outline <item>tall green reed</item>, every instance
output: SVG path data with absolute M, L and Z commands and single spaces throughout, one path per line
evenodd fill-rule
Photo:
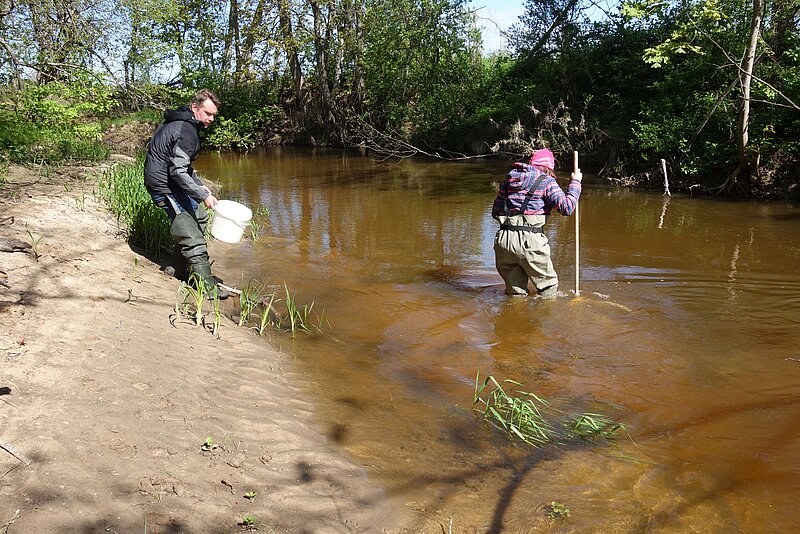
M 98 183 L 100 196 L 108 205 L 122 227 L 131 243 L 141 247 L 149 254 L 159 255 L 169 250 L 172 245 L 172 238 L 169 231 L 170 222 L 161 209 L 154 204 L 144 185 L 144 158 L 140 155 L 134 163 L 117 165 L 108 169 Z
M 238 325 L 243 326 L 249 321 L 267 293 L 265 287 L 257 285 L 253 280 L 249 280 L 239 295 L 240 311 L 240 315 Z
M 273 324 L 274 309 L 273 304 L 276 297 L 275 292 L 272 292 L 269 302 L 263 301 L 260 306 L 261 310 L 259 317 L 259 323 L 256 330 L 260 336 L 264 336 L 266 331 L 267 327 Z
M 284 283 L 285 293 L 284 303 L 287 309 L 287 317 L 292 337 L 295 337 L 296 332 L 299 330 L 310 332 L 310 316 L 313 310 L 314 302 L 303 304 L 299 304 L 295 296 L 291 294 L 286 283 Z

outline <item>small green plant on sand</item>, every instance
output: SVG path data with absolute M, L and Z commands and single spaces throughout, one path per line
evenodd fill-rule
M 176 319 L 186 317 L 193 321 L 197 327 L 204 325 L 205 315 L 203 311 L 204 304 L 207 299 L 212 301 L 213 322 L 211 329 L 215 336 L 218 334 L 219 323 L 221 319 L 221 314 L 219 306 L 219 299 L 216 293 L 216 288 L 207 284 L 203 278 L 196 273 L 192 273 L 189 277 L 188 281 L 182 282 L 177 292 L 175 308 L 175 315 Z
M 192 318 L 195 322 L 196 326 L 201 326 L 203 317 L 203 307 L 206 295 L 206 285 L 203 279 L 195 273 L 192 273 L 187 282 L 182 282 L 178 290 L 178 294 L 176 300 L 176 306 L 175 310 L 178 317 L 187 317 Z
M 212 311 L 213 315 L 212 330 L 212 334 L 219 339 L 220 336 L 219 332 L 221 324 L 221 319 L 222 315 L 221 308 L 221 302 L 219 298 L 215 295 L 212 301 Z
M 482 414 L 485 421 L 502 430 L 510 437 L 518 439 L 536 448 L 552 445 L 599 439 L 612 440 L 619 430 L 630 438 L 623 424 L 614 421 L 602 414 L 585 412 L 581 413 L 568 413 L 553 407 L 550 402 L 532 393 L 518 389 L 524 384 L 511 380 L 505 380 L 501 383 L 491 376 L 480 382 L 480 372 L 476 376 L 473 403 L 473 409 Z
M 243 497 L 246 499 L 247 499 L 252 502 L 255 498 L 257 495 L 256 491 L 249 491 L 245 493 L 244 493 Z
M 141 283 L 142 279 L 141 278 L 137 278 L 137 269 L 139 266 L 139 260 L 137 256 L 134 256 L 133 259 L 132 275 L 131 277 L 132 281 L 136 282 L 137 283 Z
M 205 452 L 209 452 L 219 448 L 219 445 L 215 443 L 214 439 L 211 437 L 207 437 L 203 442 L 201 446 L 201 450 Z
M 86 197 L 86 193 L 82 192 L 80 197 L 76 196 L 75 198 L 76 204 L 77 209 L 80 211 L 86 211 L 85 206 Z
M 34 238 L 34 237 L 30 230 L 26 226 L 26 230 L 31 240 L 34 257 L 37 262 L 41 256 L 38 249 L 38 246 L 44 236 L 39 236 L 38 238 Z
M 255 516 L 246 516 L 238 523 L 244 529 L 250 530 L 254 530 L 258 528 L 257 525 Z

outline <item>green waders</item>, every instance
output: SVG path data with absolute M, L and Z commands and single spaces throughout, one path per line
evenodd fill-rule
M 550 257 L 550 249 L 547 238 L 540 229 L 547 219 L 542 215 L 515 215 L 510 217 L 504 216 L 497 217 L 502 225 L 538 227 L 536 232 L 530 231 L 500 229 L 496 234 L 494 242 L 495 261 L 498 272 L 505 281 L 507 295 L 528 295 L 528 280 L 533 283 L 542 298 L 551 298 L 556 296 L 558 288 L 558 278 Z
M 170 229 L 177 251 L 185 260 L 190 273 L 195 273 L 203 279 L 207 287 L 217 291 L 218 298 L 227 298 L 228 292 L 221 288 L 217 288 L 217 284 L 212 274 L 205 236 L 205 230 L 209 219 L 207 210 L 203 204 L 199 204 L 194 214 L 185 211 L 177 214 L 171 225 Z

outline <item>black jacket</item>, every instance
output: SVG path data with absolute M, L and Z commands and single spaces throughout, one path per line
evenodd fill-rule
M 195 119 L 189 106 L 184 106 L 176 110 L 165 110 L 165 122 L 159 126 L 150 141 L 144 167 L 145 184 L 149 192 L 165 194 L 182 190 L 198 202 L 202 202 L 209 194 L 202 186 L 202 182 L 191 165 L 199 152 L 200 144 L 198 132 L 203 127 L 203 123 Z

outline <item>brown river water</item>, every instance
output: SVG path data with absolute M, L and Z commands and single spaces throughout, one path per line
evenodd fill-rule
M 324 334 L 272 337 L 314 386 L 307 393 L 318 405 L 319 426 L 380 483 L 410 532 L 798 532 L 800 522 L 800 207 L 784 203 L 729 202 L 614 189 L 587 178 L 580 204 L 580 297 L 575 295 L 575 219 L 553 214 L 546 227 L 563 293 L 553 300 L 507 298 L 494 267 L 492 240 L 498 224 L 489 215 L 495 192 L 510 163 L 498 161 L 442 162 L 427 160 L 380 162 L 349 151 L 275 148 L 245 155 L 202 154 L 197 170 L 225 187 L 219 196 L 270 209 L 256 240 L 218 248 L 214 258 L 231 285 L 231 273 L 269 283 L 282 296 L 284 284 L 324 314 Z M 624 424 L 633 441 L 622 434 L 612 442 L 570 442 L 539 450 L 513 442 L 481 420 L 471 407 L 476 373 L 516 381 L 565 410 L 602 413 Z M 568 518 L 553 518 L 552 502 L 569 510 Z

